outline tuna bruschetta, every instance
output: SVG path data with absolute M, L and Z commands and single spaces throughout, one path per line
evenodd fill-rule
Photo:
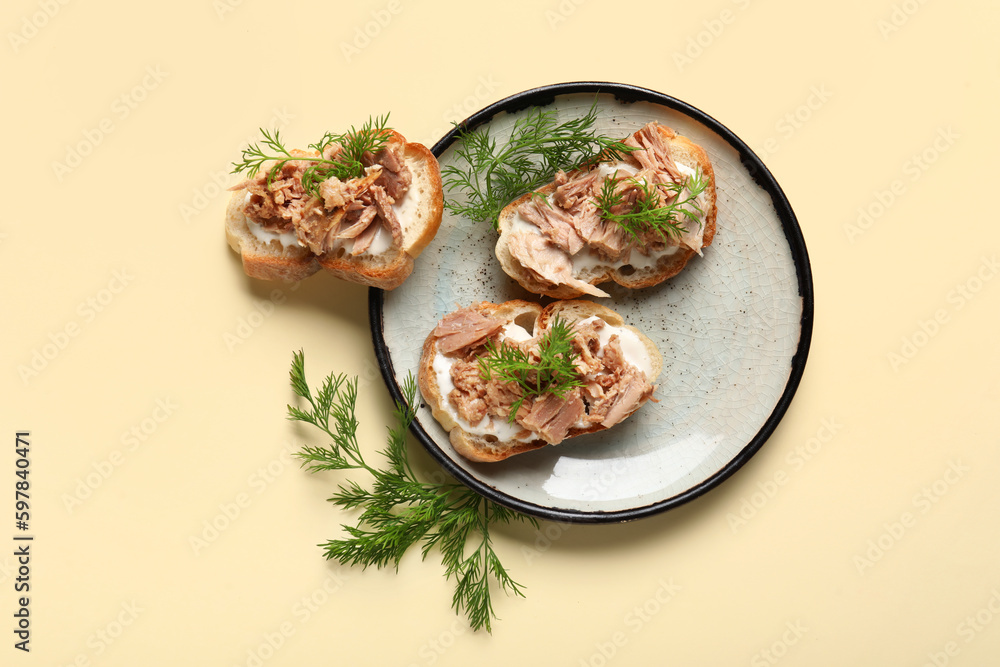
M 292 150 L 279 160 L 270 160 L 235 188 L 227 210 L 226 231 L 229 245 L 241 255 L 245 272 L 251 277 L 272 280 L 299 281 L 322 268 L 344 280 L 387 289 L 397 287 L 412 273 L 415 259 L 435 235 L 442 219 L 443 197 L 439 168 L 436 158 L 423 144 L 409 143 L 395 130 L 382 129 L 379 151 L 361 154 L 357 176 L 343 179 L 322 173 L 318 179 L 309 168 L 336 162 L 343 149 L 339 142 L 327 142 L 321 150 Z
M 500 236 L 495 251 L 504 271 L 531 292 L 558 298 L 572 298 L 585 294 L 603 297 L 609 295 L 595 285 L 611 280 L 630 289 L 652 286 L 676 275 L 694 255 L 712 242 L 716 229 L 716 197 L 714 172 L 706 151 L 666 126 L 651 122 L 623 141 L 635 149 L 616 162 L 602 162 L 568 173 L 558 172 L 553 182 L 510 203 L 499 215 Z
M 636 411 L 652 396 L 663 361 L 651 340 L 610 309 L 588 301 L 557 301 L 545 307 L 516 299 L 499 305 L 483 302 L 447 314 L 425 340 L 417 381 L 435 419 L 449 432 L 450 442 L 458 454 L 473 461 L 494 462 L 579 435 L 611 428 Z M 526 391 L 519 382 L 505 378 L 491 359 L 512 363 L 519 358 L 527 362 L 521 380 L 534 390 L 545 381 L 540 379 L 542 358 L 552 353 L 552 332 L 560 328 L 565 341 L 562 350 L 572 371 L 560 379 L 562 393 Z

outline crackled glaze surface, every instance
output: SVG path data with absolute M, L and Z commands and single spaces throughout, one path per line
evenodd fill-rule
M 499 491 L 499 499 L 551 518 L 582 513 L 590 520 L 602 513 L 618 513 L 654 506 L 692 491 L 723 471 L 759 434 L 786 390 L 800 337 L 804 305 L 799 291 L 796 263 L 770 195 L 751 178 L 736 149 L 712 129 L 681 112 L 650 102 L 623 103 L 604 93 L 598 97 L 598 129 L 611 136 L 626 136 L 652 119 L 668 125 L 707 149 L 717 177 L 718 214 L 715 241 L 676 277 L 656 287 L 630 292 L 611 283 L 602 285 L 612 296 L 604 302 L 652 338 L 664 356 L 664 365 L 655 399 L 626 421 L 612 429 L 492 464 L 472 464 L 454 453 L 446 435 L 425 406 L 418 411 L 418 431 L 424 431 L 437 458 L 451 462 L 462 478 Z M 494 255 L 496 235 L 488 225 L 457 218 L 446 211 L 438 234 L 418 260 L 413 274 L 402 287 L 383 295 L 384 341 L 399 383 L 408 371 L 416 373 L 422 342 L 443 314 L 476 301 L 539 300 L 503 273 Z M 554 105 L 562 119 L 582 116 L 594 101 L 592 92 L 557 96 Z M 518 114 L 499 113 L 488 124 L 493 135 L 503 142 Z M 442 167 L 453 161 L 454 145 L 440 155 Z

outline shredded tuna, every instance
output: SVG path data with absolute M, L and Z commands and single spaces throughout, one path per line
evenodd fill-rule
M 478 364 L 466 362 L 457 362 L 452 367 L 451 374 L 455 388 L 449 395 L 449 399 L 461 418 L 472 424 L 478 424 L 487 414 L 486 391 L 480 379 Z
M 356 255 L 368 251 L 380 227 L 385 227 L 392 237 L 394 246 L 401 246 L 403 239 L 402 228 L 391 206 L 407 192 L 412 182 L 412 175 L 403 158 L 403 143 L 397 141 L 389 143 L 377 154 L 366 153 L 362 160 L 365 170 L 363 176 L 344 181 L 332 176 L 319 184 L 319 197 L 306 193 L 301 183 L 303 174 L 319 155 L 316 151 L 293 150 L 291 155 L 305 159 L 287 161 L 267 184 L 271 165 L 265 165 L 256 176 L 235 186 L 233 190 L 246 190 L 250 196 L 243 210 L 246 217 L 267 231 L 279 233 L 295 231 L 300 244 L 319 256 L 349 242 L 351 254 Z M 323 159 L 333 159 L 342 151 L 340 146 L 332 144 L 324 150 Z
M 556 445 L 572 432 L 579 432 L 598 425 L 607 427 L 620 422 L 651 397 L 654 388 L 642 370 L 626 361 L 619 336 L 613 333 L 602 346 L 600 337 L 608 324 L 596 318 L 578 322 L 573 327 L 572 347 L 579 357 L 577 366 L 582 386 L 572 389 L 562 397 L 551 394 L 525 397 L 514 419 L 514 425 L 521 427 L 518 438 L 537 438 Z M 499 341 L 503 323 L 483 315 L 471 307 L 456 311 L 443 319 L 435 330 L 439 351 L 444 352 L 440 342 L 473 330 L 463 339 L 453 338 L 448 342 L 465 345 L 459 348 L 461 357 L 452 364 L 451 377 L 455 388 L 449 395 L 448 400 L 462 419 L 473 425 L 480 425 L 485 418 L 508 421 L 513 405 L 522 398 L 522 389 L 515 383 L 504 383 L 495 375 L 487 381 L 481 374 L 478 359 L 484 354 L 487 340 Z M 502 340 L 502 344 L 516 346 L 538 362 L 537 346 L 543 332 L 525 341 Z
M 336 242 L 336 234 L 345 215 L 344 209 L 339 209 L 331 215 L 326 215 L 317 201 L 306 214 L 299 217 L 294 227 L 300 244 L 306 246 L 315 254 L 322 254 L 328 252 Z
M 399 200 L 409 188 L 412 182 L 412 176 L 411 172 L 404 162 L 402 154 L 398 146 L 393 144 L 386 147 L 374 155 L 367 151 L 362 157 L 362 163 L 366 165 L 373 164 L 379 164 L 384 168 L 377 184 L 385 190 L 387 194 L 395 200 Z
M 438 338 L 437 345 L 439 351 L 444 354 L 449 355 L 471 346 L 484 343 L 487 338 L 501 329 L 505 323 L 501 320 L 484 316 L 471 307 L 467 307 L 453 312 L 443 318 L 432 334 Z
M 350 255 L 358 255 L 367 251 L 371 246 L 381 227 L 375 224 L 369 224 L 361 233 L 356 236 L 352 245 Z
M 347 217 L 336 234 L 337 239 L 355 238 L 369 227 L 377 214 L 377 210 L 373 204 L 362 208 L 353 210 L 348 213 Z
M 546 200 L 540 197 L 530 197 L 527 201 L 518 207 L 518 212 L 524 219 L 538 227 L 546 237 L 550 239 L 553 244 L 572 255 L 577 253 L 584 246 L 584 241 L 577 232 L 573 222 L 573 216 L 556 207 L 549 205 Z
M 394 200 L 388 195 L 383 187 L 374 184 L 370 189 L 372 193 L 376 207 L 384 225 L 390 232 L 393 238 L 394 243 L 398 245 L 402 245 L 402 229 L 398 220 L 392 207 Z
M 580 237 L 586 240 L 591 238 L 597 233 L 601 226 L 603 221 L 597 208 L 593 200 L 586 200 L 576 206 L 576 209 L 572 217 L 572 223 Z
M 600 224 L 589 239 L 590 246 L 599 256 L 610 261 L 628 261 L 632 245 L 632 240 L 628 233 L 617 223 L 601 220 Z
M 585 406 L 581 398 L 580 389 L 575 389 L 562 398 L 552 394 L 547 394 L 535 402 L 530 412 L 521 422 L 527 429 L 537 434 L 543 439 L 551 444 L 557 444 L 567 437 L 569 431 L 581 418 L 585 413 Z
M 589 172 L 582 172 L 577 174 L 571 179 L 563 173 L 563 183 L 559 184 L 561 171 L 557 173 L 556 186 L 553 199 L 558 206 L 564 209 L 571 210 L 579 204 L 597 195 L 600 188 L 599 174 L 596 169 Z
M 618 423 L 638 408 L 641 403 L 651 395 L 653 389 L 642 372 L 630 366 L 625 371 L 622 376 L 622 382 L 616 395 L 601 423 L 606 428 Z
M 683 244 L 700 253 L 703 245 L 703 225 L 683 220 L 685 230 L 678 239 L 652 229 L 633 235 L 617 224 L 602 218 L 595 202 L 603 186 L 599 169 L 555 172 L 553 196 L 543 200 L 539 197 L 531 198 L 517 209 L 521 217 L 539 229 L 542 240 L 512 237 L 509 244 L 510 253 L 537 280 L 549 286 L 566 285 L 598 297 L 606 294 L 573 278 L 572 261 L 567 261 L 585 248 L 599 259 L 608 262 L 628 263 L 634 250 L 645 256 L 660 252 L 669 245 Z M 616 190 L 624 199 L 610 211 L 616 215 L 631 212 L 642 193 L 636 182 L 684 184 L 686 180 L 678 168 L 656 122 L 650 122 L 623 142 L 637 149 L 623 159 L 639 171 L 626 177 L 621 169 L 609 177 L 617 181 Z M 687 198 L 687 192 L 679 194 L 655 186 L 652 191 L 664 207 L 678 197 Z
M 628 154 L 644 168 L 656 172 L 663 172 L 673 183 L 682 183 L 684 179 L 672 157 L 668 147 L 664 144 L 662 136 L 656 123 L 652 121 L 624 141 L 625 144 L 639 149 Z
M 608 297 L 607 293 L 592 285 L 574 277 L 572 263 L 568 255 L 539 235 L 531 232 L 518 231 L 510 234 L 508 249 L 513 258 L 542 282 L 552 285 L 567 285 L 588 294 L 600 297 Z
M 332 177 L 320 183 L 319 190 L 324 202 L 324 207 L 331 210 L 338 208 L 345 207 L 353 197 L 353 195 L 346 184 L 336 177 Z
M 245 215 L 259 224 L 266 230 L 276 232 L 291 231 L 294 219 L 300 219 L 313 197 L 307 196 L 301 185 L 302 174 L 312 163 L 305 160 L 291 160 L 284 163 L 274 176 L 269 187 L 267 181 L 271 171 L 271 165 L 265 165 L 254 179 L 248 179 L 232 188 L 234 190 L 246 190 L 250 196 L 244 207 Z M 300 157 L 316 156 L 315 152 L 292 151 L 293 155 Z
M 598 332 L 604 328 L 605 322 L 598 318 L 586 322 L 582 324 L 578 323 L 574 328 L 574 335 L 571 342 L 573 350 L 578 356 L 576 363 L 577 370 L 583 376 L 595 374 L 601 371 L 603 367 L 603 361 L 598 357 L 601 348 Z
M 514 404 L 521 397 L 522 393 L 519 386 L 515 384 L 502 382 L 495 376 L 485 384 L 485 398 L 490 414 L 506 421 Z M 526 407 L 522 406 L 521 412 L 525 411 Z

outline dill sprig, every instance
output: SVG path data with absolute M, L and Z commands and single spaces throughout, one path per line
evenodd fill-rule
M 613 178 L 606 178 L 595 202 L 599 212 L 603 218 L 616 223 L 638 241 L 642 234 L 650 230 L 656 231 L 665 240 L 670 236 L 678 237 L 687 231 L 686 222 L 701 225 L 702 210 L 695 200 L 706 188 L 709 182 L 698 168 L 684 183 L 651 183 L 635 177 L 624 179 L 639 189 L 639 195 L 630 211 L 614 214 L 611 208 L 623 204 L 625 196 L 624 190 L 618 187 L 621 182 Z M 679 198 L 685 190 L 689 195 L 683 199 Z M 671 199 L 675 199 L 672 203 L 664 204 Z
M 508 418 L 508 423 L 513 423 L 517 413 L 526 398 L 551 393 L 562 399 L 572 388 L 584 386 L 575 362 L 578 356 L 572 347 L 573 328 L 556 314 L 546 334 L 539 340 L 537 349 L 538 361 L 533 363 L 531 356 L 520 348 L 502 341 L 498 346 L 491 340 L 486 343 L 487 355 L 478 359 L 481 377 L 490 382 L 495 372 L 502 382 L 516 384 L 521 390 L 521 396 L 512 404 Z
M 464 196 L 464 201 L 448 198 L 446 205 L 450 211 L 478 222 L 490 221 L 498 230 L 498 216 L 504 207 L 519 196 L 537 189 L 553 179 L 557 170 L 568 171 L 595 162 L 599 159 L 616 160 L 635 149 L 619 141 L 599 135 L 593 127 L 597 114 L 596 101 L 585 116 L 558 124 L 555 109 L 533 108 L 515 122 L 510 139 L 502 146 L 491 136 L 488 128 L 470 132 L 462 129 L 458 136 L 459 143 L 455 155 L 462 164 L 446 165 L 442 171 L 444 184 L 449 193 L 456 192 Z
M 282 142 L 279 131 L 270 132 L 261 127 L 263 149 L 259 144 L 252 144 L 242 151 L 242 162 L 234 162 L 233 173 L 246 173 L 247 178 L 253 178 L 267 162 L 275 162 L 268 171 L 267 182 L 268 187 L 285 164 L 290 161 L 304 161 L 312 163 L 303 173 L 302 180 L 303 189 L 308 193 L 319 196 L 319 184 L 331 177 L 346 180 L 364 175 L 362 157 L 365 152 L 376 153 L 384 147 L 388 139 L 387 126 L 389 114 L 375 118 L 369 118 L 359 131 L 353 127 L 344 134 L 325 133 L 319 142 L 308 146 L 321 154 L 315 157 L 292 155 Z M 338 144 L 341 148 L 332 160 L 322 157 L 324 150 L 332 144 Z
M 385 469 L 367 463 L 357 438 L 358 421 L 355 416 L 358 378 L 347 379 L 346 375 L 328 375 L 314 395 L 305 380 L 304 356 L 301 350 L 293 355 L 290 377 L 294 393 L 306 402 L 306 407 L 288 406 L 288 419 L 315 425 L 332 440 L 327 446 L 305 446 L 296 455 L 309 472 L 333 470 L 364 470 L 374 479 L 370 489 L 352 480 L 342 483 L 328 500 L 342 509 L 362 509 L 356 525 L 343 525 L 348 537 L 320 544 L 327 559 L 334 559 L 343 564 L 397 568 L 407 549 L 419 543 L 423 560 L 436 546 L 441 554 L 446 577 L 455 581 L 452 605 L 457 613 L 465 613 L 473 629 L 491 631 L 491 621 L 495 619 L 490 590 L 494 582 L 505 592 L 523 597 L 523 587 L 512 579 L 493 548 L 490 532 L 491 526 L 525 520 L 537 527 L 536 520 L 494 503 L 458 483 L 421 482 L 409 462 L 406 433 L 415 415 L 417 385 L 411 373 L 401 387 L 404 401 L 395 405 L 394 426 L 389 429 L 386 448 L 378 453 L 388 461 Z M 473 548 L 467 553 L 467 543 Z

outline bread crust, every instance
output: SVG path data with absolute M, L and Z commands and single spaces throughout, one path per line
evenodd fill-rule
M 527 193 L 507 205 L 499 216 L 500 237 L 496 246 L 495 253 L 504 271 L 529 292 L 559 299 L 572 299 L 585 294 L 580 289 L 565 284 L 553 285 L 536 277 L 511 255 L 508 246 L 509 236 L 518 207 L 535 195 Z M 678 274 L 698 252 L 685 246 L 678 246 L 677 252 L 661 257 L 654 268 L 623 272 L 621 268 L 603 267 L 598 270 L 574 276 L 594 286 L 611 281 L 629 289 L 636 289 L 654 286 Z M 708 183 L 705 192 L 707 203 L 704 221 L 703 248 L 710 245 L 715 236 L 717 211 L 714 169 L 705 150 L 685 137 L 678 135 L 669 127 L 658 125 L 660 133 L 670 150 L 674 161 L 692 168 L 700 168 Z M 556 187 L 554 183 L 550 183 L 535 192 L 544 195 L 552 194 Z
M 443 215 L 443 190 L 438 162 L 429 149 L 421 144 L 408 142 L 396 130 L 390 130 L 389 142 L 402 144 L 404 161 L 411 171 L 412 181 L 405 197 L 417 196 L 421 199 L 412 212 L 413 220 L 408 224 L 400 221 L 403 231 L 403 243 L 375 256 L 369 255 L 349 256 L 342 249 L 319 256 L 300 246 L 284 248 L 276 239 L 263 244 L 249 229 L 250 222 L 243 213 L 244 190 L 234 191 L 227 208 L 226 235 L 230 246 L 241 255 L 244 270 L 249 277 L 292 282 L 304 279 L 322 268 L 337 277 L 352 282 L 388 290 L 398 288 L 413 271 L 414 261 L 437 233 Z
M 308 277 L 320 269 L 319 261 L 307 248 L 301 247 L 283 248 L 277 240 L 265 244 L 258 240 L 249 229 L 249 222 L 243 212 L 245 193 L 237 190 L 231 197 L 227 207 L 225 228 L 227 240 L 231 248 L 241 255 L 244 270 L 247 275 L 253 278 L 289 282 L 296 282 Z
M 437 352 L 437 339 L 432 332 L 424 342 L 418 370 L 418 386 L 433 416 L 449 434 L 449 439 L 455 451 L 466 459 L 477 462 L 497 462 L 518 454 L 542 448 L 550 444 L 540 438 L 528 441 L 500 440 L 493 436 L 474 434 L 464 430 L 447 408 L 448 397 L 443 394 L 437 380 L 434 363 Z M 638 336 L 648 353 L 653 367 L 652 377 L 646 378 L 653 384 L 663 369 L 663 360 L 654 343 L 638 329 L 625 323 L 623 318 L 611 309 L 593 302 L 581 300 L 557 301 L 543 308 L 538 304 L 522 300 L 513 300 L 499 304 L 480 302 L 472 305 L 473 309 L 485 316 L 501 319 L 508 323 L 517 321 L 522 326 L 530 320 L 532 324 L 532 334 L 548 328 L 550 322 L 558 315 L 565 321 L 572 323 L 593 316 L 599 317 L 612 326 L 627 328 Z M 586 428 L 572 428 L 564 442 L 576 436 L 607 430 L 600 423 Z

